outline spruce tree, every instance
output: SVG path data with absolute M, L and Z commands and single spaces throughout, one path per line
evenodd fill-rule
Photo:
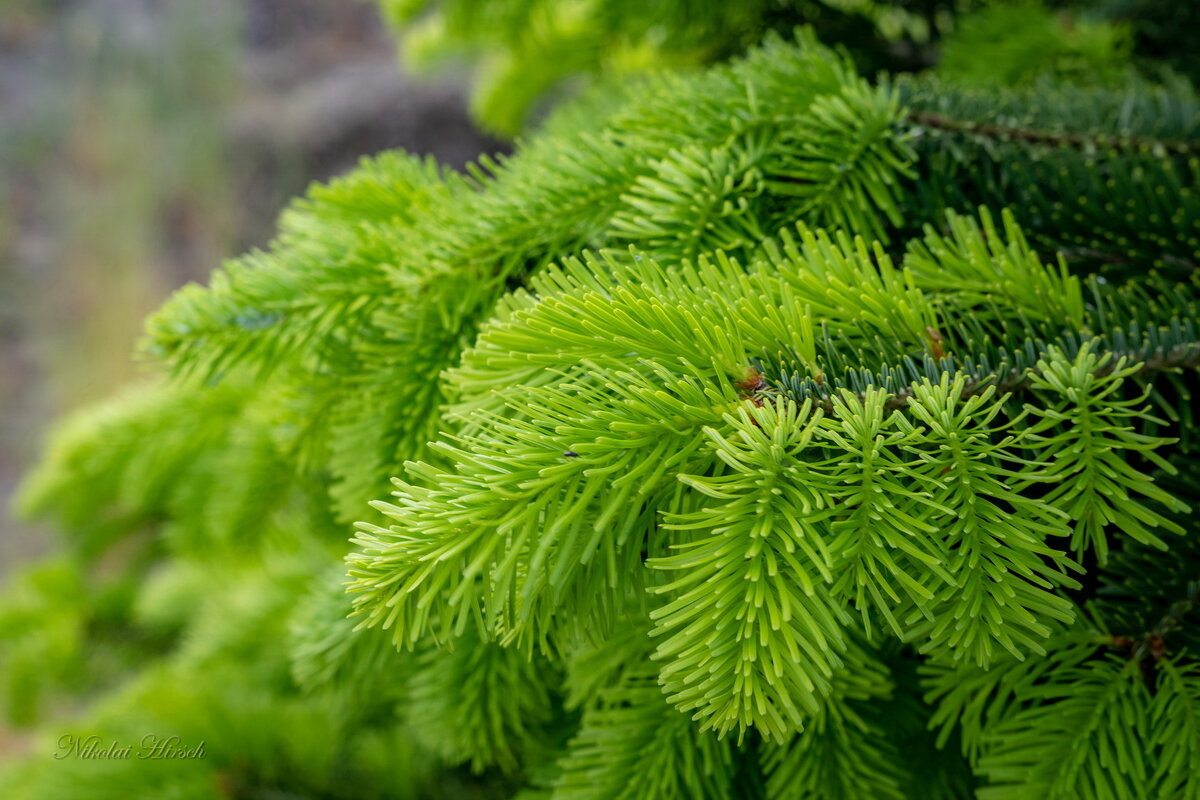
M 950 63 L 924 72 L 863 76 L 861 43 L 839 50 L 806 27 L 770 34 L 743 55 L 702 68 L 676 63 L 719 58 L 780 22 L 771 4 L 663 3 L 655 19 L 614 4 L 438 2 L 423 35 L 447 47 L 502 48 L 509 70 L 482 88 L 478 108 L 498 131 L 524 123 L 534 98 L 572 72 L 599 76 L 520 139 L 511 157 L 482 158 L 463 175 L 402 152 L 382 153 L 291 205 L 273 242 L 175 294 L 149 321 L 142 355 L 160 367 L 156 378 L 65 422 L 21 495 L 25 512 L 53 518 L 66 536 L 63 553 L 14 580 L 0 606 L 0 667 L 12 720 L 31 724 L 73 691 L 99 696 L 68 734 L 136 744 L 148 733 L 206 747 L 204 759 L 55 760 L 63 723 L 50 714 L 38 755 L 6 774 L 14 798 L 496 797 L 646 800 L 706 798 L 1200 798 L 1200 532 L 1193 511 L 1200 487 L 1193 397 L 1200 360 L 1200 99 L 1186 78 L 1146 61 L 1123 26 L 1093 20 L 1085 40 L 1049 11 L 1035 35 L 1058 42 L 1041 65 L 997 82 L 953 66 L 1013 15 L 986 9 L 945 46 Z M 908 3 L 890 3 L 860 15 L 876 38 L 921 27 Z M 607 46 L 618 40 L 661 69 L 613 78 Z

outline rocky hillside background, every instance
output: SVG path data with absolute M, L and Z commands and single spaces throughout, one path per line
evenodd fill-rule
M 0 506 L 0 571 L 49 548 L 48 533 L 19 523 L 5 513 L 18 478 L 35 457 L 48 421 L 136 376 L 138 367 L 130 358 L 142 318 L 179 284 L 203 278 L 221 259 L 269 241 L 276 213 L 309 182 L 337 174 L 368 153 L 399 146 L 457 165 L 503 146 L 480 135 L 467 119 L 461 82 L 452 76 L 417 80 L 400 73 L 394 48 L 372 4 L 350 0 L 6 0 L 0 13 Z

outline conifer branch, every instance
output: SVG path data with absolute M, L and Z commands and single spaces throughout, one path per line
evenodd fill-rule
M 1110 135 L 1102 133 L 1089 134 L 1031 129 L 956 118 L 944 114 L 922 111 L 910 111 L 906 118 L 917 126 L 957 133 L 966 133 L 1004 141 L 1015 141 L 1090 150 L 1112 150 L 1118 152 L 1147 152 L 1185 156 L 1200 152 L 1200 146 L 1190 142 Z
M 212 764 L 189 764 L 152 787 L 115 764 L 112 783 L 68 775 L 37 795 L 72 800 L 100 785 L 114 797 L 211 796 L 213 786 L 314 797 L 373 790 L 441 797 L 436 776 L 459 764 L 528 798 L 930 797 L 1051 798 L 1194 797 L 1200 794 L 1200 687 L 1196 524 L 1184 501 L 1200 494 L 1192 407 L 1200 356 L 1200 284 L 1192 274 L 1200 209 L 1200 101 L 1186 85 L 1118 91 L 1057 86 L 972 91 L 928 75 L 866 83 L 849 62 L 805 31 L 703 72 L 658 74 L 624 90 L 598 91 L 554 115 L 507 159 L 482 159 L 465 177 L 401 153 L 379 156 L 285 212 L 278 241 L 178 294 L 151 320 L 147 350 L 168 365 L 169 379 L 72 422 L 24 493 L 28 510 L 57 518 L 79 558 L 32 574 L 0 611 L 0 697 L 22 698 L 64 682 L 45 665 L 89 666 L 94 608 L 178 645 L 87 722 L 106 730 L 162 721 L 221 743 Z M 508 28 L 491 15 L 525 3 L 466 0 L 487 35 L 521 35 L 521 53 L 543 56 L 534 90 L 561 67 L 521 23 Z M 99 555 L 123 539 L 144 545 L 117 589 L 99 599 L 87 581 Z M 342 568 L 346 532 L 337 519 L 362 519 Z M 392 499 L 367 505 L 394 478 Z
M 1146 358 L 1141 350 L 1104 351 L 1109 357 L 1091 373 L 1096 378 L 1106 377 L 1126 363 L 1133 363 L 1135 370 L 1132 374 L 1144 377 L 1153 377 L 1156 373 L 1200 368 L 1200 341 L 1179 344 L 1161 355 Z M 1002 396 L 1028 391 L 1040 377 L 1039 367 L 1035 365 L 1019 369 L 1012 369 L 1002 377 L 997 375 L 979 376 L 969 375 L 963 389 L 963 396 L 973 396 L 992 389 Z M 752 389 L 746 390 L 735 381 L 734 385 L 743 390 L 749 399 L 761 402 L 763 398 L 792 392 L 793 382 L 771 382 L 762 376 Z M 886 410 L 904 410 L 912 399 L 912 387 L 906 387 L 888 395 L 883 403 Z M 802 396 L 814 399 L 818 408 L 828 415 L 837 414 L 838 405 L 833 394 L 827 390 L 824 394 L 807 394 Z M 865 399 L 867 392 L 859 392 L 855 395 L 861 400 Z M 935 357 L 931 360 L 935 362 L 942 360 Z

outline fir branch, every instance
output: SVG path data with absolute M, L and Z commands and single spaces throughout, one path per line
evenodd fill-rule
M 996 800 L 1028 797 L 1030 792 L 1053 800 L 1086 797 L 1139 797 L 1150 783 L 1154 764 L 1149 742 L 1153 700 L 1137 672 L 1127 663 L 1109 658 L 1055 672 L 1052 682 L 1028 688 L 1023 695 L 1034 702 L 988 731 L 978 769 L 992 784 L 980 793 Z
M 910 111 L 905 118 L 919 127 L 958 133 L 966 133 L 1003 141 L 1016 141 L 1087 150 L 1110 150 L 1118 152 L 1151 152 L 1167 155 L 1171 154 L 1185 156 L 1200 152 L 1200 145 L 1180 140 L 1164 140 L 1096 133 L 1089 134 L 1024 128 L 951 117 L 945 114 L 921 111 Z
M 729 742 L 720 742 L 715 735 L 698 731 L 685 714 L 680 714 L 664 700 L 653 669 L 644 664 L 626 674 L 615 686 L 603 691 L 597 705 L 585 712 L 579 729 L 559 764 L 561 772 L 554 784 L 553 797 L 568 800 L 718 800 L 736 796 L 737 787 L 733 786 L 733 753 Z
M 552 665 L 542 659 L 529 659 L 523 652 L 480 640 L 471 630 L 461 638 L 439 647 L 426 648 L 419 656 L 416 668 L 408 672 L 408 702 L 405 710 L 418 740 L 450 764 L 468 763 L 475 773 L 494 766 L 511 775 L 519 771 L 522 761 L 535 758 L 551 746 L 555 707 L 552 693 L 559 677 Z
M 1151 378 L 1160 373 L 1200 368 L 1200 341 L 1189 341 L 1175 345 L 1167 352 L 1146 358 L 1144 350 L 1103 350 L 1103 363 L 1091 372 L 1093 378 L 1102 379 L 1112 374 L 1121 365 L 1130 364 L 1128 375 Z M 963 391 L 964 396 L 972 396 L 991 390 L 1005 396 L 1028 392 L 1041 379 L 1043 366 L 1034 365 L 1021 368 L 1014 368 L 1002 373 L 979 374 L 968 371 L 955 370 L 967 378 Z M 833 376 L 823 372 L 821 384 L 813 383 L 816 393 L 808 389 L 796 390 L 796 380 L 764 380 L 748 397 L 765 397 L 788 394 L 798 399 L 812 399 L 826 415 L 837 415 L 837 404 L 833 389 L 826 385 Z M 912 399 L 912 388 L 908 386 L 887 394 L 883 407 L 888 410 L 904 410 Z M 937 371 L 952 368 L 954 361 L 929 355 L 924 362 Z M 1081 351 L 1089 347 L 1087 337 L 1080 335 L 1075 339 L 1084 343 L 1077 349 Z M 869 389 L 853 393 L 860 401 L 865 400 Z M 918 368 L 912 376 L 929 370 Z M 1055 346 L 1051 346 L 1047 352 L 1052 352 Z M 1100 340 L 1090 339 L 1095 344 Z

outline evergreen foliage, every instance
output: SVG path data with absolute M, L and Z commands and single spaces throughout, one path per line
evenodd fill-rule
M 944 27 L 952 12 L 976 4 L 938 0 L 745 0 L 733 3 L 710 0 L 661 0 L 651 3 L 634 0 L 608 0 L 565 3 L 554 0 L 380 0 L 381 10 L 402 36 L 402 54 L 409 65 L 423 69 L 464 55 L 477 62 L 472 110 L 482 125 L 503 136 L 516 135 L 547 96 L 570 94 L 593 79 L 609 85 L 650 69 L 688 67 L 738 54 L 760 41 L 764 31 L 788 32 L 801 23 L 815 26 L 824 39 L 852 46 L 858 60 L 876 64 L 888 45 L 926 43 Z
M 1200 100 L 1183 79 L 1083 87 L 1045 74 L 1030 86 L 980 87 L 947 71 L 864 80 L 849 59 L 803 29 L 705 71 L 662 72 L 583 94 L 505 158 L 483 159 L 463 176 L 403 153 L 384 153 L 291 206 L 271 247 L 224 265 L 207 286 L 182 289 L 149 321 L 144 353 L 164 365 L 162 380 L 71 420 L 23 491 L 26 511 L 52 516 L 67 534 L 71 567 L 32 576 L 0 617 L 6 695 L 23 697 L 39 657 L 94 670 L 77 633 L 106 591 L 102 559 L 127 551 L 114 623 L 141 637 L 134 655 L 153 664 L 94 707 L 77 730 L 136 741 L 149 732 L 208 743 L 205 761 L 84 764 L 35 759 L 10 774 L 14 797 L 298 797 L 803 798 L 1200 797 L 1200 731 L 1198 470 L 1192 406 L 1200 357 Z M 543 6 L 568 21 L 569 4 L 487 4 L 510 28 L 466 2 L 440 5 L 452 34 L 536 48 L 515 36 Z M 691 47 L 732 22 L 699 13 L 667 49 Z M 764 26 L 756 4 L 728 4 L 750 31 Z M 575 23 L 599 42 L 614 34 L 584 14 Z M 28 721 L 36 709 L 10 704 L 9 714 Z
M 1127 26 L 1093 18 L 1089 15 L 1056 14 L 1035 0 L 993 4 L 966 18 L 942 48 L 939 70 L 951 74 L 960 82 L 994 87 L 1020 85 L 1050 75 L 1076 83 L 1119 84 L 1130 72 L 1132 43 Z

